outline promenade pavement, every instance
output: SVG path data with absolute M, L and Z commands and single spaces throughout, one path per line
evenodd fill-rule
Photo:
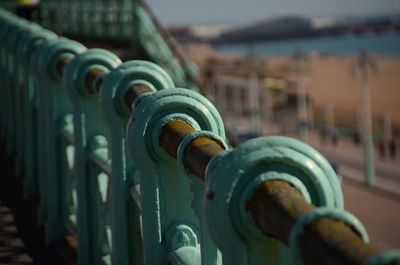
M 363 223 L 367 230 L 370 237 L 370 240 L 377 249 L 381 250 L 400 249 L 400 154 L 394 159 L 387 157 L 384 159 L 379 158 L 375 149 L 375 158 L 376 182 L 374 187 L 368 187 L 365 183 L 364 158 L 362 146 L 345 139 L 340 139 L 337 145 L 327 142 L 322 142 L 317 133 L 310 133 L 309 143 L 318 150 L 332 163 L 336 164 L 343 181 L 342 185 L 344 196 L 346 210 L 352 213 Z
M 359 181 L 360 182 L 365 182 L 364 155 L 362 145 L 357 145 L 350 141 L 345 139 L 341 139 L 336 146 L 329 141 L 322 142 L 316 133 L 311 133 L 309 139 L 309 143 L 318 150 L 331 162 L 338 166 L 339 174 L 344 177 Z M 392 193 L 396 193 L 400 196 L 400 152 L 398 152 L 396 157 L 393 159 L 387 156 L 383 159 L 378 156 L 378 155 L 375 149 L 374 164 L 375 164 L 376 184 L 375 182 L 376 187 L 380 188 Z
M 26 248 L 24 244 L 20 238 L 18 232 L 14 219 L 14 217 L 9 208 L 0 202 L 0 265 L 23 265 L 33 264 L 33 260 L 28 253 Z
M 355 215 L 363 224 L 367 230 L 370 237 L 370 240 L 377 249 L 381 250 L 400 249 L 400 196 L 389 193 L 381 189 L 373 188 L 368 187 L 364 184 L 354 180 L 344 178 L 342 187 L 343 189 L 346 210 Z

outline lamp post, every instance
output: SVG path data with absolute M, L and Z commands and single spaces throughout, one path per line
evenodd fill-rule
M 249 46 L 248 57 L 250 74 L 249 77 L 249 98 L 251 118 L 251 132 L 258 135 L 261 131 L 260 109 L 259 102 L 259 78 L 257 70 L 258 70 L 258 61 L 255 53 L 254 46 Z
M 297 88 L 297 101 L 298 123 L 298 130 L 300 139 L 305 142 L 308 142 L 309 134 L 308 107 L 307 104 L 307 95 L 305 89 L 306 84 L 310 81 L 303 77 L 305 72 L 309 66 L 309 59 L 306 53 L 301 50 L 302 49 L 298 49 L 293 52 L 292 56 L 293 65 L 294 69 L 300 76 L 296 78 Z
M 385 155 L 390 155 L 390 143 L 392 139 L 392 127 L 391 118 L 391 114 L 388 110 L 384 115 L 383 120 L 383 136 L 385 143 L 385 148 L 387 153 Z M 389 151 L 389 154 L 388 153 Z
M 305 79 L 301 79 L 297 81 L 297 95 L 298 101 L 297 105 L 299 133 L 299 136 L 302 141 L 307 142 L 308 142 L 309 138 L 309 128 L 308 113 L 307 98 L 305 90 L 305 86 L 308 82 L 309 81 Z
M 372 128 L 371 105 L 371 100 L 369 82 L 369 73 L 371 70 L 375 72 L 377 71 L 377 66 L 376 64 L 369 55 L 367 51 L 364 48 L 360 53 L 354 65 L 353 69 L 359 72 L 362 79 L 361 88 L 362 96 L 361 94 L 362 102 L 362 138 L 364 149 L 364 165 L 365 169 L 366 177 L 365 181 L 368 186 L 374 186 L 376 179 L 374 163 L 374 152 L 373 135 Z

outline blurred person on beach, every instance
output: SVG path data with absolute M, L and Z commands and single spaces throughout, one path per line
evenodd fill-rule
M 379 141 L 378 146 L 378 152 L 381 159 L 384 159 L 385 158 L 386 150 L 386 145 L 384 140 L 380 140 L 382 141 Z
M 339 130 L 337 128 L 333 128 L 332 130 L 331 128 L 330 135 L 331 141 L 334 146 L 337 146 L 339 142 L 340 134 Z
M 396 143 L 394 139 L 390 139 L 392 140 L 389 143 L 389 153 L 391 158 L 394 159 L 396 156 L 397 148 Z
M 360 137 L 358 132 L 354 132 L 352 135 L 352 138 L 353 142 L 355 145 L 359 145 L 360 143 Z

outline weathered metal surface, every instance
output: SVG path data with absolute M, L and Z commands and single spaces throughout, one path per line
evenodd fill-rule
M 101 85 L 96 85 L 95 81 L 96 82 L 104 82 L 102 81 L 98 81 L 104 79 L 105 74 L 103 69 L 94 68 L 89 70 L 85 77 L 85 85 L 91 95 L 92 94 L 99 93 Z
M 101 49 L 86 49 L 83 45 L 55 35 L 5 12 L 0 9 L 0 81 L 3 85 L 0 109 L 0 137 L 7 142 L 7 153 L 14 155 L 24 177 L 26 196 L 31 196 L 37 187 L 41 200 L 40 219 L 45 229 L 49 244 L 71 233 L 78 239 L 78 264 L 201 264 L 205 265 L 312 264 L 399 264 L 400 252 L 377 254 L 368 242 L 368 237 L 361 223 L 353 216 L 343 210 L 343 198 L 339 179 L 329 164 L 316 150 L 301 142 L 285 137 L 265 137 L 249 141 L 233 150 L 228 150 L 225 140 L 224 125 L 218 112 L 208 100 L 194 91 L 177 88 L 172 79 L 183 80 L 183 72 L 176 72 L 172 78 L 159 66 L 146 61 L 131 61 L 123 63 L 116 55 Z M 135 33 L 142 46 L 170 71 L 178 68 L 170 53 L 157 54 L 157 49 L 162 50 L 166 47 L 155 33 L 154 22 L 139 4 L 136 15 L 142 21 Z M 77 22 L 71 25 L 71 31 L 82 25 L 82 33 L 103 34 L 91 23 L 99 18 L 87 3 L 76 1 L 67 8 Z M 127 1 L 115 2 L 106 19 L 106 32 L 112 36 L 119 34 L 120 16 Z M 44 23 L 50 25 L 51 15 L 57 5 L 44 5 Z M 55 23 L 56 29 L 67 30 L 66 25 Z M 62 16 L 62 10 L 57 10 L 57 15 Z
M 183 161 L 184 165 L 188 167 L 189 170 L 204 181 L 205 171 L 210 160 L 216 155 L 224 151 L 225 149 L 219 142 L 206 137 L 198 137 L 188 144 L 184 153 Z M 184 138 L 196 131 L 189 123 L 181 120 L 171 120 L 162 129 L 160 136 L 160 145 L 173 157 L 177 158 L 178 154 L 178 149 Z
M 154 91 L 149 87 L 145 85 L 134 85 L 125 93 L 124 100 L 127 106 L 132 113 L 132 105 L 135 100 L 136 99 L 141 95 L 145 93 L 149 93 Z
M 220 264 L 220 258 L 216 248 L 212 242 L 206 229 L 201 207 L 204 185 L 200 180 L 189 178 L 185 169 L 179 161 L 175 158 L 180 156 L 181 145 L 192 135 L 193 129 L 211 131 L 224 138 L 224 128 L 220 117 L 212 104 L 197 93 L 189 90 L 173 88 L 162 90 L 140 97 L 136 104 L 129 123 L 127 136 L 128 150 L 140 174 L 140 178 L 142 201 L 142 221 L 150 225 L 143 227 L 143 235 L 145 252 L 145 264 L 162 264 L 163 258 L 167 255 L 171 261 L 176 261 L 177 257 L 193 257 L 190 264 L 199 264 L 200 260 L 193 258 L 197 256 L 201 256 L 203 264 Z M 165 251 L 165 244 L 169 244 L 169 239 L 163 237 L 170 227 L 177 225 L 186 225 L 192 229 L 200 240 L 196 247 L 188 248 L 183 246 L 169 253 Z M 186 128 L 184 133 L 177 132 L 177 127 Z M 147 251 L 153 253 L 147 255 Z M 175 146 L 180 143 L 179 147 Z
M 128 155 L 126 145 L 126 128 L 131 112 L 132 103 L 140 98 L 147 91 L 154 91 L 158 89 L 166 89 L 175 86 L 170 77 L 157 65 L 143 61 L 130 61 L 124 63 L 108 74 L 103 83 L 100 96 L 103 115 L 109 131 L 109 136 L 111 144 L 110 153 L 112 171 L 111 186 L 113 196 L 112 203 L 112 256 L 112 262 L 116 264 L 143 264 L 144 256 L 142 229 L 141 225 L 142 197 L 143 190 L 136 167 Z M 130 193 L 134 195 L 132 199 Z
M 95 264 L 110 260 L 111 236 L 111 217 L 112 211 L 110 207 L 112 198 L 110 194 L 110 176 L 107 169 L 111 167 L 108 152 L 108 128 L 102 119 L 98 93 L 93 93 L 93 82 L 96 78 L 107 74 L 121 63 L 118 57 L 109 51 L 98 49 L 90 49 L 85 52 L 76 56 L 66 67 L 64 84 L 73 107 L 74 120 L 73 120 L 75 144 L 74 166 L 77 182 L 78 212 L 77 216 L 78 232 L 78 253 L 78 264 Z M 100 156 L 96 161 L 90 159 L 93 155 Z
M 300 239 L 301 248 L 307 264 L 364 264 L 365 261 L 377 253 L 377 251 L 363 241 L 357 233 L 348 225 L 340 221 L 329 218 L 321 218 L 306 226 Z M 307 213 L 313 210 L 315 206 L 305 201 L 303 195 L 295 188 L 288 183 L 280 180 L 263 182 L 256 190 L 253 196 L 246 206 L 251 213 L 258 227 L 268 236 L 272 237 L 289 244 L 290 239 L 290 235 L 295 224 Z
M 57 64 L 56 69 L 58 74 L 63 77 L 64 73 L 64 70 L 66 66 L 72 59 L 71 57 L 66 56 L 61 58 L 60 59 Z
M 267 235 L 279 239 L 289 245 L 290 234 L 293 227 L 298 220 L 305 214 L 311 211 L 315 206 L 304 200 L 304 197 L 297 189 L 286 182 L 277 180 L 265 182 L 259 185 L 255 191 L 253 196 L 246 206 L 247 210 L 251 212 L 256 223 L 261 230 Z
M 190 124 L 184 121 L 180 120 L 172 120 L 165 125 L 162 129 L 159 140 L 160 144 L 167 152 L 169 154 L 173 157 L 177 158 L 177 154 L 179 146 L 185 137 L 194 132 L 195 130 Z
M 225 150 L 226 149 L 217 142 L 213 140 L 206 137 L 200 137 L 193 140 L 191 144 L 188 146 L 186 150 L 184 163 L 186 164 L 190 171 L 194 173 L 204 180 L 205 178 L 205 172 L 209 162 L 213 157 Z

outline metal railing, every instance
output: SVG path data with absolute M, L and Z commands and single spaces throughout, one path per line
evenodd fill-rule
M 72 0 L 68 1 L 52 0 L 42 0 L 38 10 L 39 15 L 34 19 L 37 23 L 48 29 L 52 30 L 58 34 L 76 39 L 105 40 L 116 43 L 125 43 L 130 47 L 135 47 L 135 51 L 143 51 L 146 57 L 150 60 L 163 67 L 173 79 L 178 86 L 198 90 L 197 82 L 192 69 L 192 65 L 186 61 L 180 53 L 172 39 L 159 23 L 151 10 L 143 0 Z
M 176 88 L 172 78 L 160 67 L 147 61 L 129 61 L 124 63 L 113 53 L 100 49 L 87 49 L 81 44 L 62 37 L 0 9 L 0 79 L 2 95 L 0 105 L 0 137 L 6 144 L 8 155 L 15 157 L 17 171 L 23 175 L 25 197 L 38 193 L 40 198 L 40 220 L 45 228 L 47 243 L 52 244 L 72 234 L 77 240 L 78 264 L 201 264 L 205 265 L 306 264 L 400 264 L 400 253 L 396 251 L 378 254 L 368 241 L 368 236 L 360 221 L 343 209 L 343 197 L 339 179 L 325 158 L 308 145 L 287 137 L 265 137 L 251 140 L 234 149 L 228 149 L 225 140 L 224 124 L 215 107 L 204 97 L 192 90 Z

